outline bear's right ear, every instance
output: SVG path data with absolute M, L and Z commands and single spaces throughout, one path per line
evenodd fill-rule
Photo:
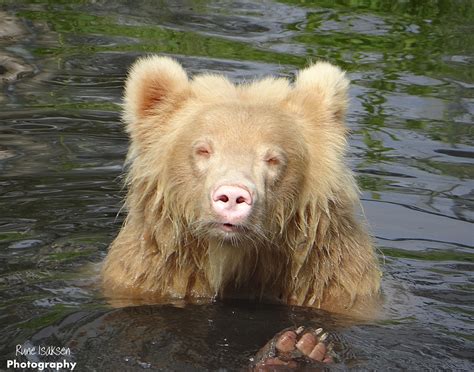
M 150 117 L 167 113 L 170 109 L 175 109 L 179 100 L 188 89 L 189 85 L 187 74 L 178 62 L 171 58 L 162 56 L 150 56 L 139 59 L 131 68 L 125 86 L 123 119 L 128 125 L 129 131 L 133 133 L 134 126 L 140 125 L 139 122 Z

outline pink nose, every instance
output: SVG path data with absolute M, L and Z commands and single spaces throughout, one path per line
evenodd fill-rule
M 212 205 L 215 211 L 220 216 L 224 218 L 226 223 L 232 224 L 237 223 L 249 215 L 252 208 L 252 196 L 246 189 L 236 186 L 228 186 L 224 185 L 217 188 L 212 195 Z

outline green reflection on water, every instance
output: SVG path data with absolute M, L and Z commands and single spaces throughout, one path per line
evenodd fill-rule
M 12 231 L 10 232 L 4 232 L 0 233 L 0 242 L 5 243 L 3 242 L 8 242 L 15 241 L 28 238 L 29 236 L 33 236 L 35 235 L 25 233 L 23 232 L 18 232 Z
M 455 177 L 459 179 L 474 179 L 474 165 L 467 162 L 467 158 L 465 164 L 445 163 L 437 161 L 426 159 L 419 159 L 417 162 L 417 166 L 427 170 L 431 173 L 438 173 L 443 175 Z
M 463 308 L 456 306 L 439 306 L 438 308 L 443 310 L 449 313 L 460 313 L 471 316 L 474 316 L 474 311 L 469 309 Z
M 362 190 L 379 191 L 383 191 L 388 190 L 390 185 L 394 185 L 395 181 L 390 181 L 385 179 L 381 177 L 372 176 L 368 175 L 357 175 L 356 178 L 359 186 Z M 375 199 L 380 199 L 380 194 L 374 193 L 370 195 Z
M 122 37 L 137 39 L 138 43 L 128 40 L 116 45 L 92 45 L 82 44 L 78 45 L 64 44 L 56 47 L 38 48 L 34 51 L 39 55 L 48 55 L 65 56 L 75 54 L 88 54 L 107 51 L 136 51 L 160 53 L 174 53 L 186 55 L 201 56 L 220 58 L 252 60 L 273 63 L 280 63 L 301 66 L 307 62 L 306 58 L 282 53 L 276 53 L 257 49 L 245 43 L 227 40 L 222 38 L 205 36 L 194 32 L 178 31 L 155 26 L 133 26 L 117 24 L 112 17 L 93 16 L 79 12 L 58 12 L 22 11 L 17 15 L 31 20 L 48 21 L 54 30 L 60 34 L 74 33 L 75 35 L 98 34 L 105 36 Z
M 450 77 L 465 82 L 474 80 L 474 70 L 468 66 L 445 63 L 444 56 L 462 53 L 469 57 L 474 51 L 474 35 L 473 31 L 474 17 L 474 2 L 470 0 L 457 1 L 415 0 L 400 2 L 391 1 L 359 0 L 313 1 L 285 0 L 280 2 L 294 6 L 307 7 L 309 11 L 304 21 L 289 25 L 289 29 L 302 31 L 293 39 L 307 46 L 319 46 L 318 53 L 325 49 L 324 55 L 338 61 L 338 55 L 348 55 L 353 63 L 358 64 L 358 70 L 375 66 L 358 58 L 362 52 L 380 54 L 381 59 L 376 62 L 377 67 L 383 69 L 384 73 L 404 71 L 420 72 L 424 75 Z M 324 29 L 325 22 L 338 23 L 338 28 L 331 27 Z M 374 22 L 373 29 L 364 29 L 365 24 Z
M 62 252 L 49 254 L 46 259 L 46 260 L 59 261 L 66 261 L 75 259 L 79 257 L 82 257 L 91 255 L 91 254 L 96 252 L 96 250 L 92 249 L 85 249 L 81 251 L 69 252 Z
M 68 313 L 72 311 L 71 308 L 58 304 L 60 305 L 54 305 L 53 309 L 47 313 L 41 316 L 33 318 L 25 322 L 18 324 L 18 328 L 24 328 L 31 329 L 35 330 L 49 325 L 56 322 L 65 317 Z
M 64 102 L 66 103 L 42 104 L 33 104 L 29 107 L 36 108 L 48 108 L 61 109 L 84 110 L 90 110 L 109 111 L 113 111 L 120 112 L 122 108 L 121 106 L 117 104 L 104 102 L 105 103 L 95 102 L 90 102 L 70 103 Z
M 449 261 L 470 262 L 474 262 L 474 256 L 470 253 L 466 253 L 450 251 L 433 250 L 429 251 L 410 251 L 401 249 L 393 248 L 386 248 L 379 248 L 385 255 L 396 258 L 403 258 L 419 260 L 428 261 Z

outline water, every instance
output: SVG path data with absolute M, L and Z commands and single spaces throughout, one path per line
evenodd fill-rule
M 368 1 L 265 1 L 142 1 L 39 1 L 0 1 L 0 77 L 4 78 L 0 96 L 0 359 L 12 358 L 17 344 L 69 346 L 78 370 L 237 369 L 247 366 L 249 358 L 278 330 L 294 324 L 322 324 L 342 337 L 341 353 L 349 355 L 340 366 L 367 369 L 473 369 L 474 278 L 473 274 L 474 136 L 474 7 L 471 1 L 390 2 Z M 291 76 L 310 59 L 324 58 L 347 69 L 353 83 L 348 123 L 352 131 L 350 161 L 363 191 L 363 204 L 383 262 L 384 319 L 365 324 L 354 324 L 349 319 L 310 309 L 237 303 L 154 305 L 112 310 L 93 285 L 96 278 L 93 265 L 103 259 L 108 245 L 119 230 L 123 217 L 119 213 L 122 198 L 121 173 L 128 142 L 119 118 L 123 80 L 132 61 L 149 52 L 175 55 L 189 71 L 222 72 L 237 80 L 268 74 Z

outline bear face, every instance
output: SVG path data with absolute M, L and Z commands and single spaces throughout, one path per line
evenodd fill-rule
M 126 84 L 123 116 L 131 141 L 128 157 L 128 192 L 126 203 L 128 214 L 125 224 L 111 247 L 103 268 L 103 284 L 108 290 L 131 293 L 135 296 L 210 297 L 227 292 L 250 292 L 259 296 L 272 296 L 285 302 L 330 308 L 344 297 L 345 307 L 352 307 L 358 297 L 371 296 L 378 292 L 380 275 L 370 240 L 364 228 L 354 219 L 354 208 L 358 203 L 358 190 L 353 177 L 344 160 L 347 132 L 344 122 L 347 100 L 348 81 L 341 70 L 323 61 L 299 72 L 293 85 L 285 79 L 269 78 L 237 86 L 221 75 L 199 75 L 191 79 L 177 62 L 167 57 L 152 56 L 140 60 L 132 67 Z
M 205 239 L 216 239 L 225 243 L 248 245 L 261 240 L 270 240 L 274 234 L 269 223 L 278 207 L 284 208 L 298 197 L 297 190 L 301 189 L 306 166 L 307 150 L 300 131 L 294 129 L 290 117 L 280 110 L 270 107 L 263 110 L 246 103 L 232 102 L 207 105 L 188 112 L 185 118 L 177 116 L 175 146 L 169 149 L 166 174 L 175 196 L 170 196 L 174 203 L 178 198 L 182 204 L 182 209 L 176 213 L 187 219 L 186 223 L 192 234 Z

